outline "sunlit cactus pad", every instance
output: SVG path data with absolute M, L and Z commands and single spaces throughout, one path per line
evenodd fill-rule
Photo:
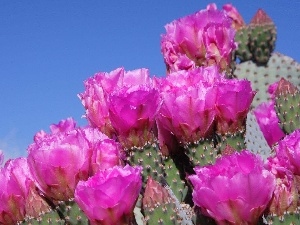
M 234 71 L 234 75 L 241 79 L 249 79 L 252 83 L 252 88 L 257 91 L 254 99 L 252 103 L 254 107 L 263 102 L 267 101 L 269 97 L 268 98 L 267 90 L 269 85 L 274 83 L 278 81 L 282 77 L 288 80 L 292 83 L 299 88 L 300 86 L 300 64 L 291 58 L 282 54 L 278 53 L 273 53 L 268 62 L 265 66 L 258 66 L 255 62 L 251 61 L 247 61 L 236 65 L 236 70 Z

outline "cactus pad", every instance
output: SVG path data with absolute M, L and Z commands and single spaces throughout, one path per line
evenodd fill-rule
M 247 61 L 236 65 L 236 70 L 235 68 L 234 74 L 237 78 L 242 79 L 246 79 L 250 80 L 252 84 L 252 88 L 257 91 L 252 104 L 255 107 L 261 103 L 267 101 L 269 95 L 267 94 L 268 86 L 278 81 L 282 77 L 288 80 L 292 83 L 299 88 L 300 86 L 300 64 L 295 61 L 291 58 L 287 56 L 283 55 L 279 53 L 273 53 L 270 58 L 268 62 L 265 66 L 258 66 L 255 62 L 251 61 Z

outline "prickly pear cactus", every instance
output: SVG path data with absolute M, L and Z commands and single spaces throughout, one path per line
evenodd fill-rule
M 277 115 L 280 120 L 280 125 L 283 130 L 286 134 L 289 134 L 296 130 L 300 128 L 300 94 L 299 89 L 292 84 L 286 80 L 282 78 L 279 82 L 276 93 L 275 94 L 275 108 Z
M 46 225 L 50 224 L 67 225 L 86 225 L 90 224 L 86 216 L 83 211 L 79 209 L 78 205 L 73 201 L 75 200 L 71 200 L 69 201 L 65 201 L 67 202 L 61 201 L 56 203 L 55 208 L 48 210 L 50 211 L 43 212 L 36 218 L 30 217 L 28 217 L 22 222 L 18 224 Z
M 257 91 L 252 104 L 254 108 L 261 103 L 267 101 L 269 97 L 267 91 L 269 85 L 274 83 L 278 81 L 282 77 L 288 80 L 292 83 L 299 88 L 300 86 L 300 64 L 295 61 L 291 58 L 287 56 L 283 55 L 279 53 L 273 53 L 270 58 L 266 65 L 258 65 L 252 61 L 247 61 L 236 65 L 236 70 L 235 68 L 234 74 L 237 78 L 242 79 L 248 79 L 252 84 L 252 88 Z
M 251 54 L 252 52 L 253 60 L 259 64 L 264 64 L 268 62 L 269 58 L 275 47 L 276 35 L 276 30 L 274 22 L 271 19 L 262 9 L 259 9 L 253 18 L 249 25 L 249 47 Z
M 202 166 L 214 163 L 216 159 L 218 152 L 218 151 L 215 147 L 215 142 L 211 139 L 205 139 L 201 140 L 197 141 L 199 142 L 189 144 L 185 146 L 186 153 L 188 156 L 193 166 L 197 166 L 201 165 Z
M 185 175 L 180 172 L 182 171 L 178 169 L 177 166 L 172 158 L 169 157 L 164 159 L 165 171 L 165 179 L 168 185 L 170 186 L 174 193 L 177 199 L 181 202 L 183 202 L 186 197 L 188 191 L 188 187 L 183 176 Z
M 46 212 L 42 212 L 37 218 L 29 217 L 25 218 L 25 220 L 17 224 L 32 225 L 47 225 L 52 224 L 63 225 L 65 224 L 65 220 L 63 220 L 60 216 L 57 211 L 53 210 L 50 210 Z
M 246 149 L 256 154 L 258 154 L 265 160 L 273 154 L 272 150 L 269 146 L 258 124 L 255 116 L 252 111 L 250 111 L 247 116 L 246 127 L 245 141 Z
M 128 161 L 134 165 L 139 165 L 143 167 L 143 182 L 145 185 L 149 176 L 153 178 L 158 181 L 163 177 L 164 171 L 164 167 L 162 161 L 162 155 L 160 151 L 159 150 L 158 144 L 156 142 L 151 144 L 150 143 L 141 148 L 138 147 L 128 150 L 129 152 Z
M 300 218 L 299 210 L 296 211 L 298 212 L 295 212 L 291 213 L 287 212 L 282 216 L 271 215 L 266 218 L 265 217 L 264 224 L 271 225 L 294 225 L 299 224 Z
M 164 224 L 181 224 L 178 215 L 176 205 L 174 201 L 165 188 L 161 184 L 149 177 L 147 183 L 143 200 L 143 208 L 145 216 L 144 220 L 147 224 L 151 225 Z

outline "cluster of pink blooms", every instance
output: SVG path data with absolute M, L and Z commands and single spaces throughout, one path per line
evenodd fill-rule
M 220 134 L 233 133 L 243 128 L 246 116 L 248 112 L 255 93 L 252 89 L 250 82 L 246 80 L 230 79 L 226 79 L 224 74 L 218 72 L 218 66 L 210 66 L 208 67 L 201 67 L 189 70 L 190 71 L 183 70 L 171 73 L 166 77 L 157 80 L 161 90 L 161 94 L 163 101 L 158 117 L 158 124 L 162 130 L 166 130 L 172 133 L 180 142 L 184 143 L 197 142 L 202 138 L 206 138 L 211 136 L 214 131 Z
M 225 5 L 223 10 L 218 10 L 215 4 L 209 4 L 206 9 L 197 12 L 191 15 L 181 18 L 170 23 L 165 26 L 166 32 L 162 37 L 161 44 L 161 49 L 168 72 L 172 72 L 180 70 L 189 70 L 189 69 L 201 66 L 218 65 L 221 70 L 226 70 L 230 64 L 232 59 L 232 53 L 238 45 L 234 42 L 235 30 L 239 25 L 244 23 L 243 20 L 235 8 L 230 5 Z
M 175 137 L 179 143 L 187 144 L 216 134 L 234 133 L 244 129 L 246 117 L 255 94 L 248 80 L 228 79 L 224 73 L 231 61 L 232 52 L 236 47 L 234 40 L 235 30 L 245 24 L 236 9 L 230 5 L 226 5 L 219 11 L 213 3 L 205 9 L 166 25 L 167 33 L 162 36 L 161 47 L 168 70 L 168 76 L 163 78 L 151 77 L 147 69 L 140 69 L 129 71 L 119 68 L 109 73 L 100 72 L 85 80 L 85 91 L 78 95 L 85 109 L 85 115 L 90 125 L 86 127 L 77 127 L 74 119 L 68 118 L 50 126 L 50 132 L 40 131 L 34 137 L 34 141 L 28 148 L 28 157 L 8 160 L 0 170 L 0 224 L 15 224 L 27 217 L 36 217 L 41 213 L 50 210 L 49 201 L 65 201 L 74 199 L 87 216 L 92 224 L 126 224 L 132 216 L 134 207 L 142 187 L 141 167 L 128 166 L 126 156 L 132 147 L 141 147 L 158 140 L 161 148 L 170 147 L 170 136 Z M 232 224 L 255 225 L 266 210 L 281 215 L 286 210 L 297 206 L 298 192 L 296 186 L 300 170 L 299 158 L 300 154 L 300 131 L 296 131 L 280 141 L 276 149 L 276 156 L 264 163 L 259 156 L 245 150 L 220 157 L 214 165 L 194 168 L 196 174 L 187 176 L 193 187 L 193 201 L 203 214 L 212 217 L 219 225 Z M 270 109 L 267 115 L 262 107 L 269 108 L 273 103 L 259 107 L 256 116 L 266 119 L 259 120 L 259 124 L 279 124 L 276 115 Z M 153 184 L 154 189 L 147 191 L 149 199 L 143 200 L 152 205 L 151 193 L 160 196 L 160 186 L 149 177 L 148 182 Z M 277 136 L 265 136 L 270 146 L 284 136 L 278 131 Z M 4 156 L 0 150 L 0 166 Z M 272 131 L 277 127 L 272 125 Z
M 97 220 L 102 224 L 112 224 L 111 221 L 117 221 L 123 218 L 130 218 L 132 212 L 140 191 L 142 183 L 141 176 L 141 168 L 137 167 L 132 167 L 123 163 L 124 157 L 123 149 L 119 143 L 109 138 L 97 129 L 89 127 L 84 128 L 76 127 L 74 119 L 68 118 L 50 126 L 51 133 L 47 133 L 43 131 L 38 132 L 34 138 L 34 142 L 28 148 L 28 157 L 9 160 L 0 171 L 0 224 L 16 224 L 17 221 L 22 221 L 25 217 L 38 217 L 40 213 L 50 211 L 50 208 L 46 201 L 66 201 L 74 198 L 82 208 L 90 219 L 92 224 L 98 224 Z M 85 203 L 92 198 L 95 205 Z M 93 210 L 94 206 L 98 210 Z

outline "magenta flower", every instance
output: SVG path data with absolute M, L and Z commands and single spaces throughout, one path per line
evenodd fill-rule
M 152 141 L 153 135 L 151 131 L 154 125 L 155 117 L 160 105 L 159 93 L 154 83 L 150 77 L 147 69 L 139 69 L 126 72 L 122 67 L 109 73 L 99 73 L 86 81 L 86 91 L 79 95 L 86 109 L 86 115 L 92 126 L 97 127 L 108 136 L 111 137 L 116 135 L 123 146 L 129 148 L 133 146 L 142 146 L 148 141 Z
M 1 169 L 0 174 L 0 224 L 16 224 L 16 222 L 24 219 L 25 215 L 30 216 L 38 216 L 42 211 L 46 211 L 49 207 L 45 201 L 41 197 L 36 194 L 34 199 L 33 195 L 37 193 L 35 184 L 32 178 L 27 162 L 27 158 L 17 158 L 6 162 L 5 166 Z
M 111 139 L 104 139 L 104 140 L 96 142 L 94 147 L 93 149 L 93 153 L 91 158 L 91 162 L 92 172 L 93 174 L 97 173 L 97 171 L 106 169 L 111 168 L 118 165 L 122 165 L 125 158 L 125 153 L 123 149 L 119 143 Z
M 262 159 L 257 156 L 245 150 L 241 152 L 223 156 L 216 161 L 215 165 L 195 168 L 196 175 L 188 176 L 194 188 L 193 193 L 193 200 L 196 205 L 200 207 L 203 213 L 213 218 L 220 225 L 231 224 L 242 225 L 255 225 L 266 208 L 272 196 L 275 186 L 275 178 L 273 174 L 264 168 Z
M 156 116 L 160 107 L 161 103 L 159 92 L 157 88 L 146 86 L 140 86 L 127 89 L 128 88 L 121 89 L 117 92 L 112 93 L 109 97 L 109 110 L 111 122 L 117 133 L 118 138 L 122 145 L 127 148 L 130 148 L 134 146 L 140 147 L 144 146 L 148 142 L 152 142 L 154 137 L 153 132 Z
M 197 66 L 202 66 L 217 65 L 224 71 L 230 63 L 232 51 L 236 48 L 236 44 L 234 41 L 235 31 L 231 26 L 232 22 L 230 18 L 228 18 L 222 10 L 217 10 L 216 7 L 208 7 L 208 8 L 174 21 L 165 26 L 166 34 L 162 35 L 161 45 L 161 49 L 168 71 L 172 72 L 180 70 L 186 70 L 194 68 Z
M 214 88 L 208 88 L 203 85 L 199 86 L 187 91 L 178 89 L 171 92 L 165 93 L 163 95 L 164 103 L 161 109 L 159 119 L 167 129 L 171 131 L 176 136 L 178 140 L 184 143 L 193 142 L 199 141 L 200 139 L 208 136 L 212 133 L 212 129 L 214 124 L 215 113 L 213 105 L 214 100 L 216 92 Z M 211 101 L 207 100 L 210 99 Z
M 142 186 L 141 169 L 140 167 L 131 167 L 127 164 L 124 168 L 116 166 L 109 169 L 100 171 L 86 181 L 80 181 L 77 186 L 75 192 L 75 200 L 88 217 L 92 225 L 110 225 L 112 224 L 117 225 L 126 224 L 132 215 L 133 210 Z
M 72 118 L 67 118 L 66 120 L 62 120 L 57 124 L 51 124 L 50 126 L 50 130 L 52 134 L 58 133 L 65 132 L 72 130 L 76 127 L 76 121 Z
M 280 164 L 285 165 L 286 168 L 290 170 L 296 175 L 300 175 L 300 159 L 299 161 L 300 155 L 300 129 L 298 129 L 293 132 L 285 137 L 285 138 L 278 142 L 278 146 L 275 148 L 277 156 L 280 162 Z
M 245 80 L 231 79 L 227 80 L 223 79 L 223 81 L 219 82 L 217 86 L 218 91 L 216 100 L 217 120 L 217 131 L 222 134 L 229 132 L 233 133 L 240 130 L 244 127 L 246 117 L 255 94 L 251 87 L 251 83 L 249 81 Z
M 272 199 L 270 204 L 268 208 L 269 208 L 268 213 L 270 214 L 274 214 L 278 216 L 283 216 L 287 211 L 292 213 L 296 211 L 298 203 L 299 196 L 297 186 L 297 182 L 295 177 L 291 171 L 286 168 L 286 165 L 281 165 L 277 157 L 273 157 L 268 159 L 266 167 L 269 171 L 275 175 L 276 179 L 276 184 Z
M 85 92 L 78 95 L 82 103 L 86 110 L 85 116 L 89 122 L 90 125 L 97 128 L 111 138 L 113 136 L 114 130 L 111 125 L 107 104 L 107 100 L 102 86 L 101 85 L 102 74 L 96 74 L 95 76 L 88 79 L 84 82 L 85 88 Z M 113 75 L 118 74 L 118 71 L 112 71 L 111 73 L 113 77 Z
M 58 200 L 67 200 L 73 197 L 75 188 L 79 180 L 85 180 L 89 177 L 90 163 L 90 159 L 92 152 L 89 141 L 86 139 L 84 131 L 79 128 L 64 132 L 52 134 L 49 134 L 35 142 L 28 147 L 28 162 L 30 169 L 39 189 L 43 191 L 48 197 Z
M 282 130 L 279 125 L 279 118 L 278 118 L 274 108 L 274 100 L 271 100 L 267 103 L 262 103 L 256 107 L 254 111 L 253 111 L 260 128 L 267 142 L 270 147 L 275 144 L 286 135 L 284 133 Z
M 4 224 L 13 225 L 17 223 L 17 221 L 22 221 L 25 216 L 25 195 L 24 191 L 25 187 L 20 186 L 18 180 L 11 174 L 12 170 L 7 168 L 8 162 L 4 168 L 0 168 L 0 224 Z M 20 181 L 21 185 L 23 183 Z
M 228 17 L 232 19 L 232 25 L 235 30 L 237 30 L 242 27 L 246 25 L 242 17 L 236 8 L 231 4 L 226 4 L 222 7 L 225 12 L 225 13 Z
M 158 122 L 162 129 L 168 130 L 175 135 L 179 141 L 185 143 L 198 141 L 202 138 L 209 136 L 211 134 L 214 123 L 215 115 L 216 88 L 214 84 L 217 80 L 221 79 L 221 75 L 217 72 L 216 67 L 208 67 L 206 68 L 197 68 L 190 71 L 182 71 L 171 73 L 166 79 L 161 81 L 161 86 L 163 103 L 158 116 Z

